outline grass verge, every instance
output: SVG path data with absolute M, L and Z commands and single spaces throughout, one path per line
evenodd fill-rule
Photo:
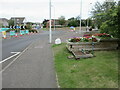
M 66 57 L 72 54 L 70 53 L 69 53 L 65 46 L 67 44 L 63 43 L 65 44 L 57 45 L 53 45 L 52 47 L 54 52 L 55 62 L 55 66 L 58 77 L 58 81 L 60 85 L 61 88 L 118 88 L 118 51 L 96 51 L 95 53 L 96 57 L 87 59 L 82 59 L 78 61 L 78 60 L 73 59 L 69 59 Z

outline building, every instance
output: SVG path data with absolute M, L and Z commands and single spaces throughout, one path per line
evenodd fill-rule
M 25 17 L 11 17 L 11 19 L 9 19 L 14 21 L 14 25 L 20 24 L 24 24 L 23 23 L 25 19 Z
M 41 28 L 41 24 L 37 22 L 33 24 L 32 27 L 34 29 L 40 29 Z
M 51 23 L 52 28 L 53 26 L 57 27 L 61 27 L 60 23 L 59 25 L 59 20 L 57 19 L 53 19 L 52 18 Z M 46 26 L 46 28 L 48 28 L 50 24 L 50 21 L 48 19 Z
M 8 21 L 8 19 L 4 18 L 0 18 L 0 27 L 5 27 L 9 26 Z

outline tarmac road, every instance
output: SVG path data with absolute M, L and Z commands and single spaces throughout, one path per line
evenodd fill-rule
M 36 34 L 34 35 L 24 36 L 15 38 L 7 39 L 2 41 L 2 60 L 12 55 L 11 51 L 12 52 L 20 52 L 24 50 L 29 44 L 35 40 L 40 38 L 40 34 Z
M 48 31 L 44 31 L 41 33 L 31 35 L 27 35 L 19 37 L 16 37 L 15 39 L 15 37 L 8 39 L 3 40 L 2 43 L 2 60 L 3 60 L 11 56 L 12 55 L 14 55 L 10 52 L 22 52 L 27 46 L 33 42 L 42 38 L 45 38 L 47 35 L 49 39 L 49 32 Z M 58 33 L 60 32 L 58 31 L 59 32 L 54 31 L 53 30 L 53 34 Z
M 30 35 L 26 35 L 19 37 L 21 36 L 17 37 L 14 37 L 6 39 L 2 41 L 2 62 L 3 60 L 2 65 L 2 70 L 4 68 L 10 63 L 14 60 L 17 55 L 16 56 L 9 59 L 7 59 L 13 55 L 15 55 L 15 53 L 10 53 L 13 52 L 21 52 L 32 43 L 36 41 L 41 39 L 42 41 L 45 37 L 46 38 L 46 42 L 50 43 L 49 42 L 49 31 L 42 31 L 39 33 Z M 55 39 L 60 36 L 64 35 L 66 31 L 52 31 L 52 37 L 53 41 L 52 39 L 53 43 Z

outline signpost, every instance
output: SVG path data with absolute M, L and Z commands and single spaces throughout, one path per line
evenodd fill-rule
M 14 30 L 10 31 L 10 36 L 15 36 L 16 34 Z
M 28 34 L 29 34 L 29 30 L 25 30 L 25 33 Z

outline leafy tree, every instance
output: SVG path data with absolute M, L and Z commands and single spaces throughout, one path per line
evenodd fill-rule
M 120 31 L 118 27 L 119 25 L 118 26 L 119 22 L 118 20 L 119 18 L 120 11 L 119 7 L 120 9 L 119 3 L 113 2 L 105 2 L 102 4 L 101 4 L 97 2 L 95 6 L 95 9 L 94 7 L 92 14 L 93 12 L 93 17 L 97 26 L 99 26 L 101 32 L 103 33 L 103 32 L 111 34 L 115 37 L 119 37 L 118 38 L 120 37 L 119 34 Z
M 69 28 L 71 26 L 77 27 L 80 26 L 80 23 L 79 16 L 75 18 L 73 17 L 68 19 L 68 24 Z M 83 20 L 82 20 L 81 24 L 82 26 L 86 26 L 85 25 L 86 22 Z
M 77 24 L 77 20 L 73 17 L 71 18 L 69 18 L 68 20 L 68 24 L 69 28 L 71 26 L 77 27 L 78 25 Z
M 69 28 L 71 26 L 77 27 L 78 26 L 75 20 L 71 20 L 71 22 L 70 20 L 68 24 Z
M 31 22 L 27 22 L 26 24 L 33 25 L 35 23 Z
M 26 29 L 27 29 L 31 30 L 32 28 L 33 23 L 31 22 L 27 22 L 26 25 Z
M 76 18 L 77 26 L 80 26 L 80 16 L 77 16 Z M 86 23 L 87 21 L 83 19 L 81 21 L 81 26 L 86 26 Z
M 116 2 L 105 2 L 102 4 L 98 2 L 97 1 L 93 9 L 92 14 L 93 15 L 92 18 L 94 18 L 95 22 L 99 29 L 102 23 L 103 22 L 104 22 L 110 18 L 107 16 L 107 11 L 108 13 L 109 9 L 114 9 L 115 3 Z
M 75 20 L 75 18 L 74 17 L 67 19 L 70 21 L 71 20 Z
M 45 26 L 42 26 L 45 28 L 47 24 L 47 22 L 50 20 L 44 19 L 45 20 L 41 23 Z
M 9 20 L 8 22 L 9 26 L 13 26 L 14 24 L 14 20 Z
M 32 25 L 28 24 L 26 24 L 26 29 L 32 30 L 30 29 L 32 29 Z
M 58 18 L 60 26 L 61 25 L 65 25 L 66 21 L 64 16 L 62 16 Z

